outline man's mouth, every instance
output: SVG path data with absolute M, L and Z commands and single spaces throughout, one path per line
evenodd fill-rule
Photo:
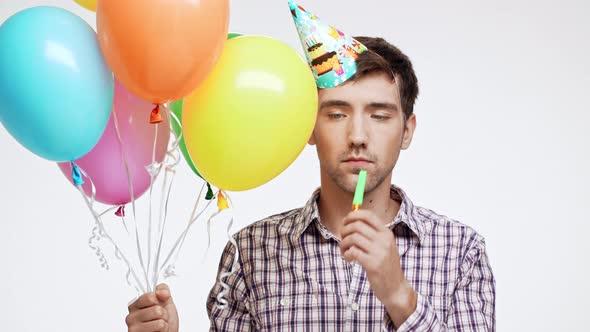
M 371 163 L 371 161 L 365 158 L 359 157 L 351 157 L 353 158 L 348 158 L 343 161 L 345 163 L 349 165 L 356 166 L 362 166 Z

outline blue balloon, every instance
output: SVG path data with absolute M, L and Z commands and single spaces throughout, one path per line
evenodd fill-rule
M 7 130 L 16 140 L 30 151 L 47 160 L 59 162 L 76 160 L 86 154 L 96 145 L 105 129 L 112 109 L 114 89 L 114 78 L 102 55 L 95 32 L 83 19 L 68 11 L 60 8 L 43 6 L 24 10 L 12 16 L 0 26 L 0 121 Z

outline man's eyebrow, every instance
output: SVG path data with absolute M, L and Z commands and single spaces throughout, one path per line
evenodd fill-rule
M 341 100 L 329 100 L 321 103 L 320 108 L 321 109 L 331 107 L 349 107 L 352 105 L 351 104 L 345 101 Z
M 381 102 L 372 102 L 367 105 L 367 108 L 380 109 L 385 109 L 393 111 L 397 111 L 398 109 L 397 105 L 391 103 Z

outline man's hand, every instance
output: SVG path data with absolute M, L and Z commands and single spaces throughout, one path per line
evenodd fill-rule
M 178 332 L 178 316 L 176 308 L 171 296 L 168 286 L 164 284 L 159 284 L 156 289 L 156 292 L 146 293 L 140 297 L 128 307 L 129 314 L 126 318 L 126 322 L 129 332 Z
M 366 210 L 358 210 L 350 213 L 345 217 L 342 232 L 341 250 L 344 258 L 347 262 L 357 261 L 364 269 L 374 294 L 385 306 L 395 326 L 398 327 L 415 311 L 417 303 L 417 294 L 406 280 L 402 270 L 398 250 L 393 232 L 373 212 Z

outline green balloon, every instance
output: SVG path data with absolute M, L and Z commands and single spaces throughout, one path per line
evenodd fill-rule
M 187 150 L 184 138 L 184 135 L 179 142 L 179 148 L 180 148 L 185 160 L 196 175 L 203 179 L 202 175 L 198 171 L 191 158 Z M 182 124 L 182 117 L 183 99 L 170 103 L 170 107 L 171 111 L 175 114 L 181 124 Z M 181 128 L 173 119 L 172 122 L 173 129 L 177 136 L 181 134 Z M 229 33 L 227 37 L 228 41 L 229 40 L 243 35 L 242 34 L 236 33 Z
M 242 34 L 238 33 L 229 33 L 227 38 L 228 40 L 232 39 L 236 37 L 242 36 Z
M 187 150 L 185 142 L 184 135 L 179 142 L 179 147 L 186 161 L 195 174 L 202 178 L 202 177 L 193 163 L 191 158 Z M 175 101 L 170 104 L 170 109 L 176 116 L 182 125 L 182 117 L 183 99 Z M 172 120 L 173 129 L 176 135 L 181 135 L 181 127 L 176 121 Z

